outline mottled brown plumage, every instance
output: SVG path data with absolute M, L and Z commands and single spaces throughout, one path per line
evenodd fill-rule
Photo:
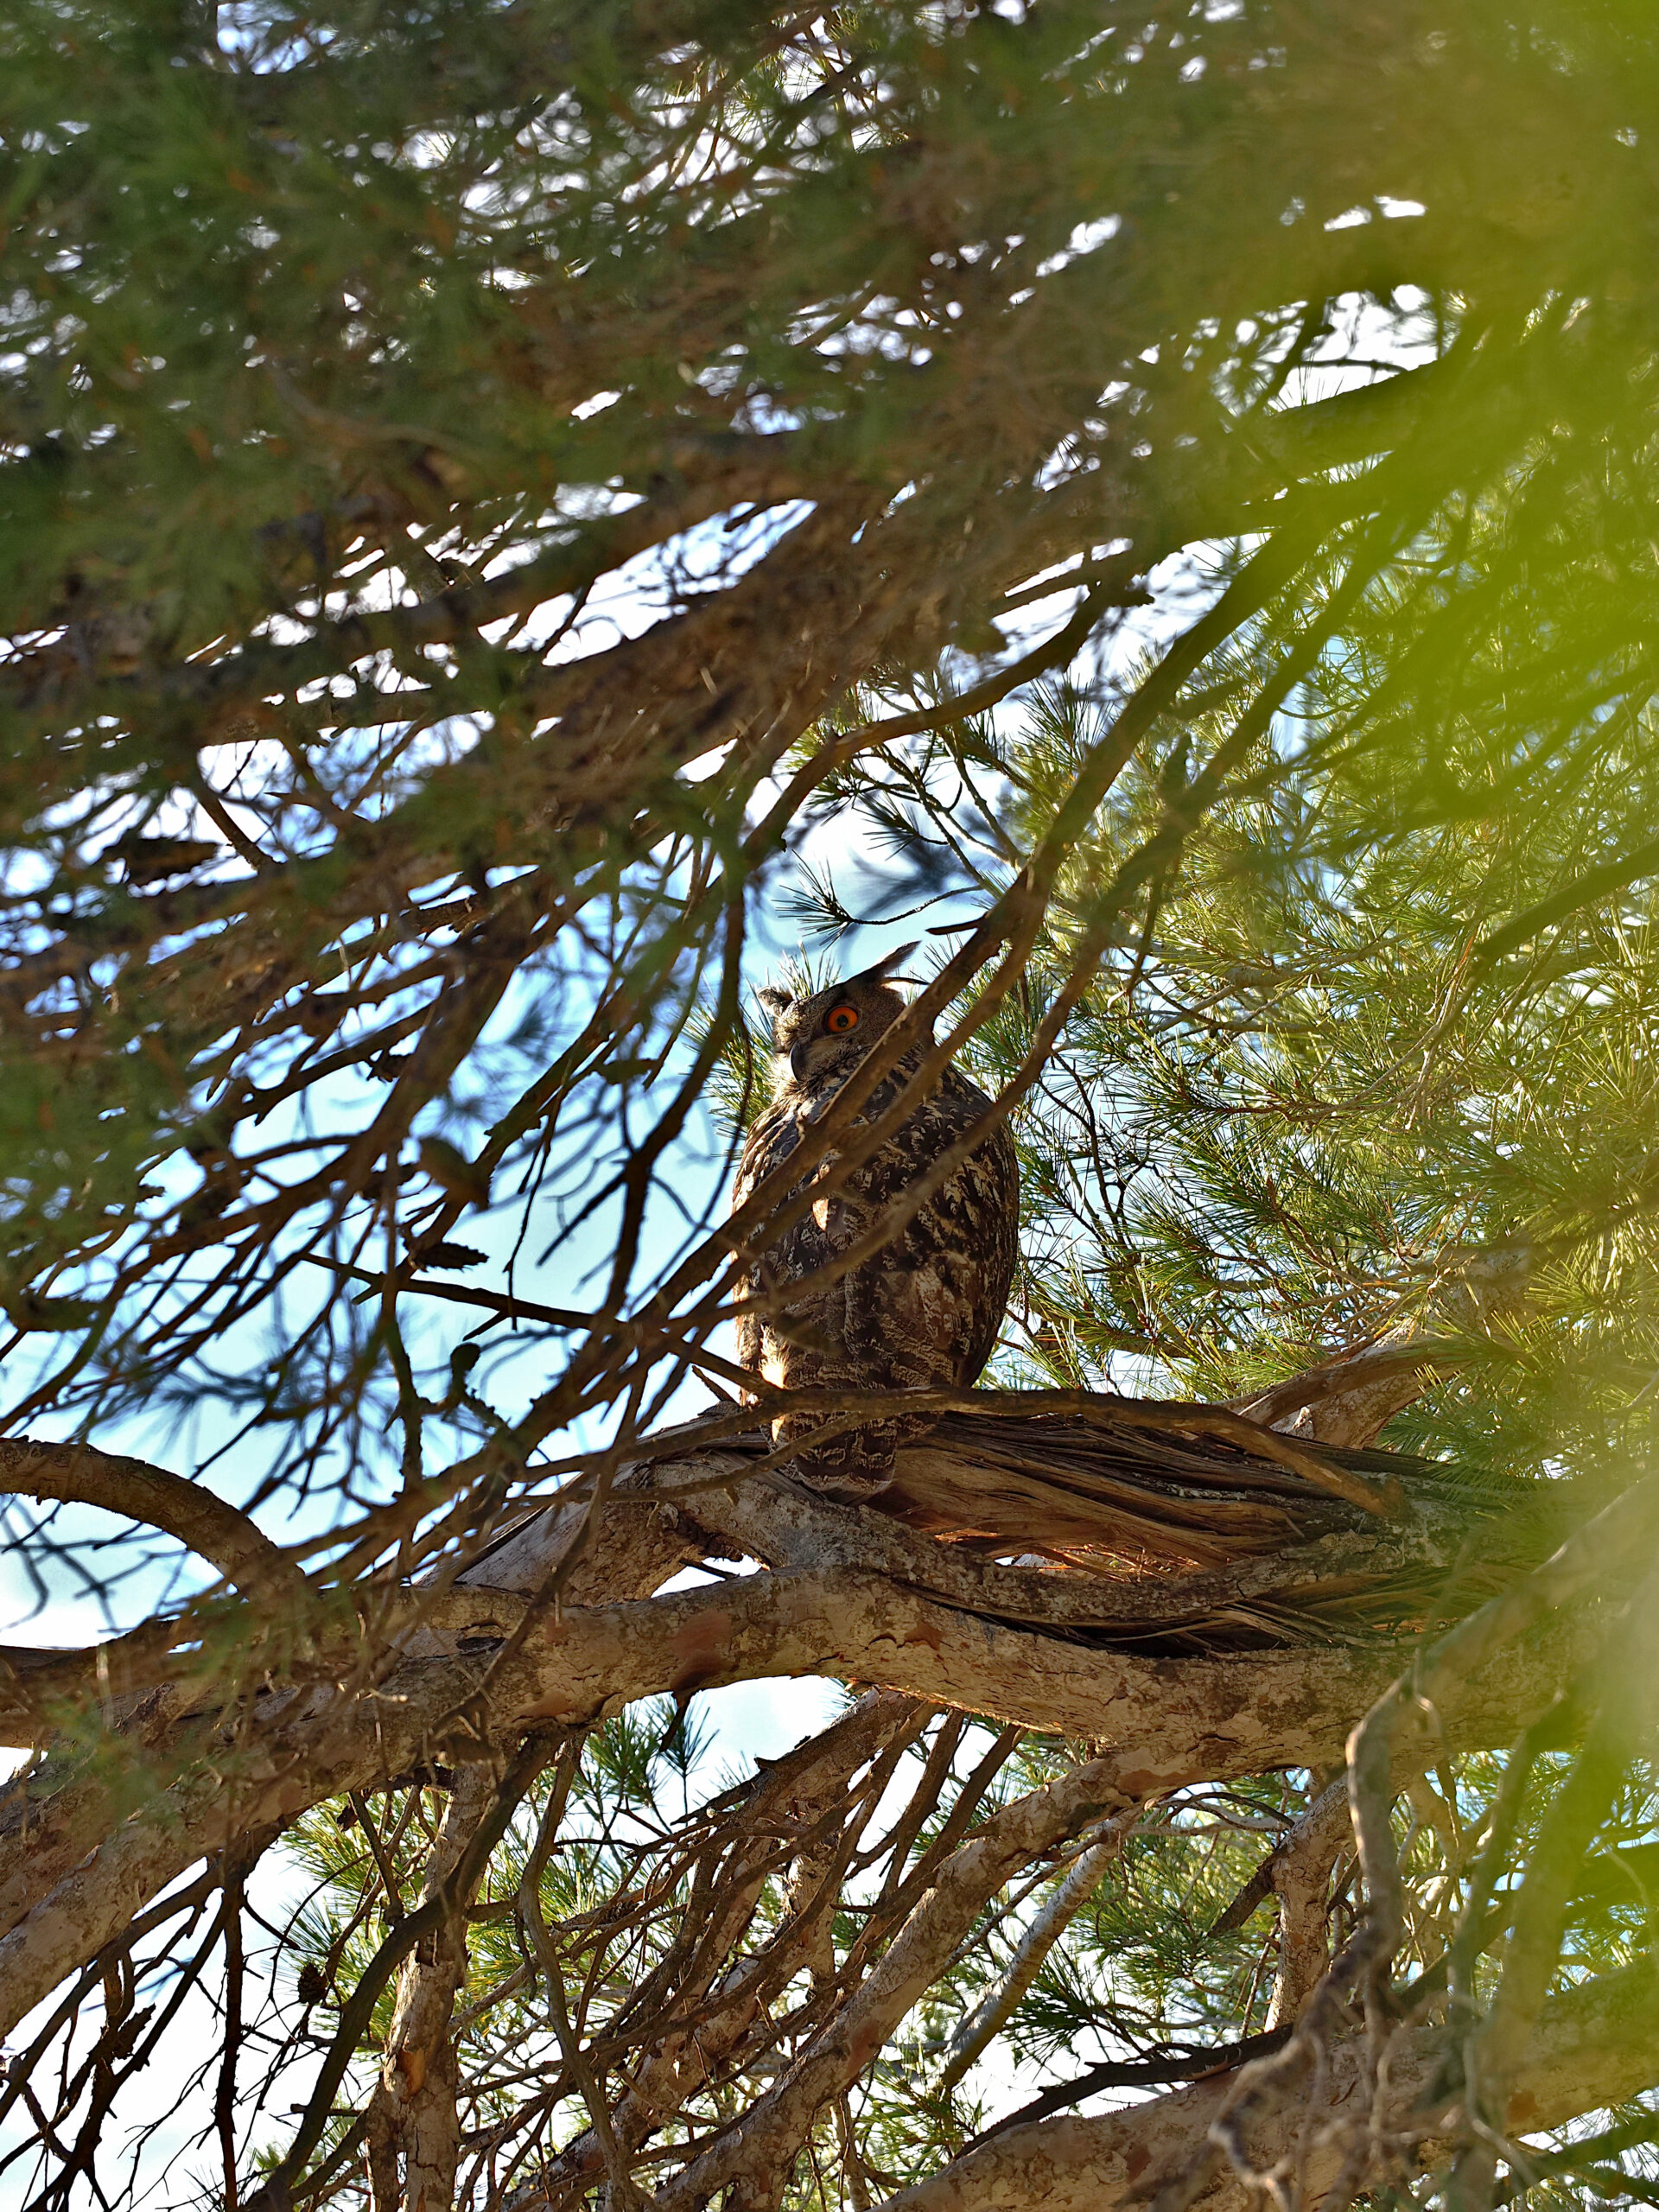
M 773 1318 L 744 1317 L 738 1325 L 738 1363 L 789 1389 L 818 1387 L 866 1391 L 972 1383 L 991 1355 L 1017 1262 L 1018 1173 L 1014 1147 L 1000 1123 L 879 1251 L 831 1283 L 810 1286 Z M 773 1019 L 774 1097 L 752 1128 L 738 1172 L 734 1207 L 797 1149 L 804 1128 L 820 1116 L 906 1004 L 887 978 L 912 947 L 906 946 L 863 974 L 803 1000 L 773 989 L 760 994 Z M 916 1102 L 915 1110 L 895 1135 L 765 1252 L 750 1285 L 773 1289 L 814 1275 L 857 1240 L 969 1130 L 991 1102 L 952 1065 Z M 890 1480 L 895 1447 L 928 1425 L 917 1418 L 879 1421 L 802 1451 L 791 1470 L 828 1495 L 868 1497 Z M 878 1119 L 912 1078 L 931 1039 L 921 1039 L 878 1084 L 858 1121 Z M 826 1418 L 821 1414 L 775 1417 L 772 1435 L 779 1443 L 810 1433 Z M 810 1179 L 828 1180 L 839 1166 L 833 1152 Z

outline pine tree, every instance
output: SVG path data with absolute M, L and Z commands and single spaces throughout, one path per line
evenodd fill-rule
M 0 1695 L 26 1766 L 0 1801 L 0 2171 L 43 2211 L 143 2190 L 118 2144 L 175 2094 L 206 2162 L 163 2179 L 169 2204 L 727 2208 L 1248 2202 L 1655 2202 L 1650 1412 L 1658 1316 L 1653 1222 L 1656 30 L 1628 0 L 1077 4 L 777 12 L 715 0 L 346 0 L 330 8 L 16 0 L 0 29 L 8 153 L 0 425 L 3 1206 L 11 1553 L 33 1596 L 97 1601 L 97 1643 L 7 1647 Z M 995 1095 L 1020 1144 L 1027 1216 L 1017 1303 L 984 1390 L 945 1409 L 879 1508 L 832 1508 L 789 1488 L 725 1354 L 747 1262 L 720 1224 L 733 1146 L 767 1077 L 749 988 L 788 954 L 825 963 L 900 916 L 925 943 L 917 1007 Z M 849 1683 L 846 1709 L 779 1761 L 715 1775 L 696 1692 L 804 1672 Z M 734 1232 L 762 1248 L 785 1196 Z

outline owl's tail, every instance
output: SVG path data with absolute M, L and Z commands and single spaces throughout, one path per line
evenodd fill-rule
M 771 1424 L 774 1448 L 798 1443 L 801 1448 L 788 1460 L 783 1471 L 820 1495 L 845 1502 L 863 1503 L 877 1496 L 892 1484 L 897 1449 L 931 1427 L 928 1421 L 912 1419 L 875 1422 L 812 1442 L 824 1425 L 822 1414 L 779 1416 Z

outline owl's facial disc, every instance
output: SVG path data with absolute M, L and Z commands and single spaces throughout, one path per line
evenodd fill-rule
M 906 1011 L 906 998 L 887 981 L 890 972 L 915 948 L 906 944 L 862 973 L 805 999 L 790 1001 L 775 1011 L 774 1038 L 780 1080 L 785 1067 L 797 1085 L 844 1075 L 865 1058 L 884 1033 Z
M 880 1033 L 904 1007 L 896 993 L 880 992 L 878 998 L 895 1001 L 895 1012 L 881 1007 L 874 994 L 858 991 L 862 977 L 808 1002 L 809 1007 L 823 1009 L 794 1039 L 789 1049 L 791 1071 L 798 1084 L 811 1077 L 853 1065 L 866 1054 Z

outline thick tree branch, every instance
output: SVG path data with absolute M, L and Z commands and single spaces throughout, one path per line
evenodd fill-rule
M 1368 1705 L 1398 1663 L 1388 1650 L 1274 1652 L 1242 1659 L 1147 1660 L 993 1624 L 851 1569 L 785 1574 L 537 1621 L 492 1668 L 457 1658 L 406 1661 L 364 1700 L 297 1689 L 262 1701 L 257 1739 L 240 1751 L 218 1745 L 143 1816 L 127 1823 L 30 1907 L 0 1943 L 0 2031 L 10 2025 L 203 1852 L 222 1848 L 252 1827 L 288 1822 L 308 1806 L 449 1757 L 475 1755 L 476 1737 L 457 1717 L 482 1711 L 496 1743 L 538 1725 L 581 1726 L 643 1697 L 774 1675 L 831 1674 L 1071 1738 L 1116 1740 L 1111 1789 L 1127 1802 L 1204 1778 L 1332 1760 L 1338 1752 L 1343 1715 Z M 1561 1650 L 1532 1653 L 1459 1683 L 1446 1700 L 1447 1726 L 1465 1741 L 1503 1740 L 1551 1694 L 1565 1658 Z
M 1102 2116 L 1039 2122 L 1001 2133 L 936 2176 L 890 2198 L 880 2212 L 1111 2212 L 1115 2207 L 1145 2206 L 1194 2165 L 1241 2078 L 1229 2072 L 1170 2095 Z M 1647 1963 L 1575 1988 L 1545 2007 L 1510 2093 L 1503 2123 L 1515 2136 L 1552 2127 L 1589 2110 L 1621 2101 L 1649 2086 L 1659 2069 L 1659 1979 Z M 1315 2203 L 1339 2173 L 1356 2134 L 1365 2139 L 1372 2127 L 1363 2037 L 1351 2036 L 1331 2049 L 1323 2082 L 1300 2084 L 1311 2104 L 1298 2099 L 1252 2124 L 1249 2145 L 1258 2171 L 1299 2175 L 1305 2202 Z M 1457 2096 L 1431 2094 L 1446 2049 L 1442 2031 L 1419 2028 L 1394 2047 L 1377 2141 L 1379 2150 L 1405 2163 L 1444 2164 L 1446 2129 L 1456 2120 Z M 1229 2172 L 1178 2200 L 1212 2212 L 1250 2212 L 1262 2196 Z
M 372 2171 L 383 2177 L 390 2166 L 392 2187 L 375 2212 L 450 2212 L 460 2144 L 456 2098 L 458 2071 L 450 2026 L 455 1995 L 465 1978 L 467 1960 L 464 1915 L 486 1868 L 477 1863 L 469 1889 L 451 1888 L 461 1855 L 490 1813 L 496 1796 L 496 1783 L 486 1768 L 460 1768 L 439 1830 L 428 1853 L 419 1909 L 441 1900 L 446 1914 L 399 1966 L 396 2000 L 380 2074 L 365 2122 Z M 402 2195 L 397 2192 L 396 2171 L 400 2153 L 404 2166 Z
M 100 1452 L 86 1446 L 0 1438 L 0 1489 L 33 1498 L 83 1503 L 162 1530 L 213 1566 L 231 1584 L 261 1601 L 304 1606 L 310 1592 L 304 1574 L 249 1518 L 201 1484 L 136 1459 Z

